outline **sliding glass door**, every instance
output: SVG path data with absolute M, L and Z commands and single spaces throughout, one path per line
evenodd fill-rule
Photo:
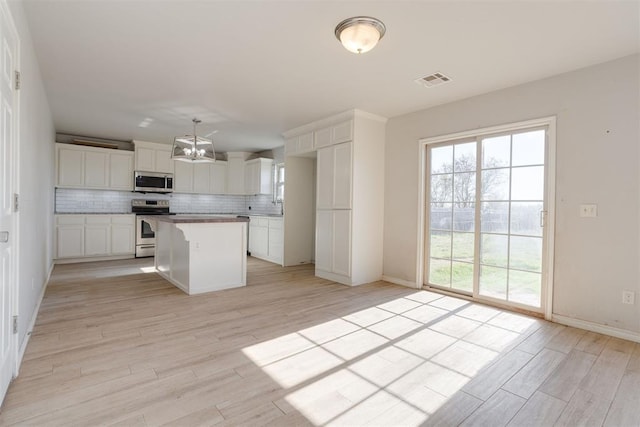
M 426 285 L 470 295 L 482 299 L 491 299 L 540 311 L 542 307 L 543 285 L 543 254 L 545 243 L 544 222 L 546 217 L 545 188 L 546 175 L 545 164 L 547 147 L 546 128 L 538 128 L 497 135 L 489 135 L 431 145 L 427 146 L 428 223 L 426 245 Z

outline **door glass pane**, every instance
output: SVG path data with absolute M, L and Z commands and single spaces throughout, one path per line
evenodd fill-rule
M 482 140 L 482 169 L 510 166 L 510 135 L 496 137 L 486 138 Z
M 509 223 L 509 202 L 483 202 L 481 205 L 481 211 L 480 215 L 481 229 L 482 232 L 502 233 L 508 233 L 509 231 L 508 227 Z
M 454 146 L 455 160 L 454 171 L 457 172 L 476 171 L 476 142 L 471 142 L 473 143 L 459 144 Z
M 430 213 L 430 229 L 447 230 L 451 230 L 452 215 L 453 203 L 432 203 Z
M 460 207 L 454 206 L 453 211 L 453 230 L 458 231 L 474 232 L 475 216 L 475 203 L 473 203 L 468 206 L 464 207 Z
M 452 172 L 453 168 L 453 146 L 452 145 L 448 146 L 436 147 L 430 150 L 430 157 L 431 161 L 430 166 L 431 174 L 444 173 L 448 173 Z
M 543 210 L 543 202 L 511 202 L 511 233 L 520 235 L 541 236 L 543 230 L 540 224 L 541 211 Z
M 542 272 L 542 239 L 537 237 L 524 237 L 510 236 L 509 263 L 509 267 L 513 269 L 524 270 L 538 272 Z
M 509 240 L 507 235 L 486 234 L 482 234 L 480 250 L 481 251 L 480 258 L 480 263 L 487 265 L 503 267 L 508 267 L 508 256 L 509 252 L 508 247 Z
M 476 196 L 476 176 L 475 172 L 466 172 L 462 173 L 456 173 L 454 177 L 454 184 L 453 188 L 454 192 L 454 201 L 456 206 L 462 208 L 468 207 L 475 202 Z
M 453 174 L 438 174 L 431 176 L 431 181 L 430 185 L 431 193 L 431 202 L 436 203 L 453 202 Z
M 431 257 L 439 258 L 443 258 L 450 259 L 451 255 L 452 233 L 444 231 L 433 231 L 431 234 L 431 240 L 430 253 Z
M 460 262 L 453 261 L 451 270 L 452 272 L 452 288 L 463 291 L 469 292 L 473 292 L 473 279 L 474 281 L 473 273 L 474 267 L 472 263 L 468 263 Z
M 451 281 L 451 261 L 447 260 L 443 260 L 431 258 L 430 260 L 429 277 L 429 283 L 437 286 L 441 286 L 450 287 Z
M 537 130 L 535 131 L 527 132 L 513 135 L 512 160 L 512 166 L 539 165 L 544 165 L 545 147 L 545 130 Z
M 510 174 L 510 169 L 506 168 L 496 169 L 483 170 L 481 176 L 481 194 L 482 200 L 503 201 L 509 200 L 509 186 L 510 182 L 509 178 Z
M 472 263 L 474 260 L 474 233 L 453 233 L 452 246 L 452 258 L 458 260 L 470 262 Z
M 541 299 L 541 274 L 539 273 L 526 272 L 515 270 L 510 270 L 508 283 L 509 293 L 509 300 L 512 301 L 532 306 L 539 306 Z
M 537 166 L 533 167 L 521 167 L 512 169 L 511 196 L 511 200 L 528 200 L 532 201 L 543 200 L 544 194 L 544 166 Z
M 504 268 L 500 268 L 481 265 L 480 268 L 479 291 L 481 295 L 489 296 L 495 298 L 506 299 L 507 293 L 507 284 L 508 270 Z

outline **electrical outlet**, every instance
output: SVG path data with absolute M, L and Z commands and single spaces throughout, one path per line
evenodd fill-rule
M 632 291 L 628 291 L 624 290 L 622 296 L 622 300 L 623 304 L 628 304 L 633 305 L 635 302 L 635 293 Z
M 580 205 L 580 217 L 597 217 L 597 205 L 595 204 L 584 204 Z

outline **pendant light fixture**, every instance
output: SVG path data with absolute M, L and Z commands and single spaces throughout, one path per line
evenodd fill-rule
M 385 25 L 379 20 L 375 18 L 366 16 L 358 16 L 350 18 L 344 20 L 337 25 L 335 29 L 335 36 L 343 45 L 347 50 L 358 54 L 367 52 L 375 47 L 378 42 L 384 35 L 386 31 Z
M 174 141 L 172 151 L 172 159 L 182 161 L 195 163 L 206 162 L 215 162 L 215 153 L 213 143 L 211 140 L 202 137 L 198 137 L 196 133 L 196 125 L 202 122 L 196 118 L 193 118 L 193 135 L 187 135 L 174 138 Z

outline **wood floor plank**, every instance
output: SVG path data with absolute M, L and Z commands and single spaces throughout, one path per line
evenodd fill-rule
M 303 425 L 470 425 L 487 423 L 494 425 L 552 424 L 556 415 L 560 425 L 601 424 L 606 419 L 607 425 L 637 423 L 638 377 L 640 373 L 640 345 L 591 333 L 432 292 L 377 282 L 352 288 L 315 277 L 312 265 L 285 268 L 248 257 L 248 286 L 195 296 L 185 294 L 152 272 L 152 260 L 138 259 L 55 266 L 22 364 L 21 375 L 11 384 L 0 412 L 0 425 L 73 426 L 118 425 L 122 426 Z

